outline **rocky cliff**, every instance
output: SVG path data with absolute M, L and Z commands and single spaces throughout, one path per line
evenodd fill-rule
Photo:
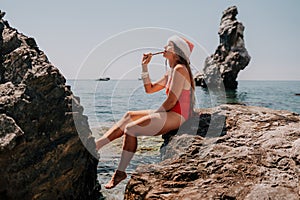
M 207 87 L 212 88 L 217 87 L 221 87 L 223 83 L 226 89 L 236 89 L 238 84 L 236 80 L 239 72 L 244 69 L 248 65 L 250 61 L 250 57 L 245 47 L 244 36 L 244 27 L 242 23 L 237 21 L 236 16 L 238 14 L 237 7 L 233 6 L 225 10 L 222 17 L 218 34 L 220 39 L 220 43 L 216 50 L 214 54 L 206 58 L 203 70 L 203 74 L 197 74 L 195 80 L 197 86 Z
M 98 160 L 87 151 L 84 145 L 95 145 L 86 117 L 82 114 L 83 110 L 78 98 L 73 95 L 64 78 L 57 68 L 52 65 L 45 54 L 39 48 L 33 38 L 25 36 L 9 25 L 7 21 L 3 20 L 4 13 L 1 11 L 0 26 L 0 144 L 0 199 L 95 199 L 98 195 L 98 188 L 96 171 Z M 78 123 L 75 127 L 74 118 Z
M 201 110 L 199 115 L 186 122 L 175 136 L 171 133 L 165 136 L 165 144 L 162 152 L 164 160 L 158 164 L 140 166 L 132 176 L 126 188 L 125 199 L 191 199 L 256 200 L 267 199 L 296 200 L 300 199 L 300 116 L 297 114 L 286 111 L 278 111 L 265 108 L 237 105 L 224 105 L 214 108 Z

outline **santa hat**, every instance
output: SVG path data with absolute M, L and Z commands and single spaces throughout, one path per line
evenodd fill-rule
M 175 53 L 181 56 L 189 61 L 189 58 L 191 54 L 194 47 L 194 46 L 191 42 L 186 39 L 182 37 L 180 37 L 176 35 L 174 35 L 168 39 L 168 43 L 171 42 L 175 44 L 182 52 L 176 52 L 176 50 L 175 49 Z M 182 55 L 183 54 L 185 55 Z

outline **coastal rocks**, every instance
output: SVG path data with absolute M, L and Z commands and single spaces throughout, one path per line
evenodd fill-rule
M 238 14 L 237 7 L 233 6 L 234 7 L 230 7 L 224 11 L 221 20 L 219 31 L 220 43 L 216 50 L 214 54 L 206 58 L 203 70 L 203 74 L 197 74 L 195 77 L 195 81 L 197 86 L 212 88 L 216 88 L 225 87 L 225 89 L 236 89 L 238 84 L 236 80 L 239 72 L 244 69 L 249 63 L 251 58 L 248 53 L 245 47 L 244 38 L 244 27 L 242 23 L 237 21 L 236 16 Z
M 95 148 L 95 144 L 85 116 L 82 114 L 83 110 L 78 98 L 73 95 L 65 79 L 60 73 L 58 69 L 51 64 L 46 56 L 38 47 L 34 39 L 23 35 L 1 18 L 5 15 L 0 11 L 0 56 L 1 60 L 0 65 L 0 166 L 0 199 L 97 199 L 99 195 L 99 185 L 97 181 L 97 168 L 98 160 L 85 148 L 87 144 Z
M 298 200 L 300 196 L 299 176 L 300 172 L 300 115 L 286 111 L 280 111 L 259 107 L 236 105 L 222 105 L 215 108 L 199 110 L 200 119 L 194 118 L 192 124 L 179 131 L 177 135 L 168 136 L 163 154 L 164 159 L 161 163 L 141 166 L 132 175 L 126 187 L 125 199 L 242 199 L 252 200 L 267 199 L 281 199 Z M 218 135 L 212 137 L 206 134 L 202 137 L 198 135 L 197 123 L 202 128 L 211 116 L 218 115 L 221 121 L 217 124 L 224 124 L 223 128 L 216 127 L 220 131 Z

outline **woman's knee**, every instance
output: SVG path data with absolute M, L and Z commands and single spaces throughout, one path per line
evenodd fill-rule
M 137 137 L 136 131 L 133 129 L 135 129 L 135 125 L 134 125 L 130 123 L 126 125 L 124 130 L 124 134 L 127 135 L 135 137 Z
M 132 120 L 132 119 L 135 115 L 135 111 L 128 111 L 124 114 L 123 119 L 128 120 L 126 121 Z
M 131 111 L 127 111 L 123 116 L 123 119 L 127 119 L 131 117 Z

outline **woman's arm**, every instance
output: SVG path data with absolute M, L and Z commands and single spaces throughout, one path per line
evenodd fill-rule
M 167 82 L 167 75 L 166 75 L 159 80 L 154 83 L 152 83 L 149 77 L 150 76 L 148 76 L 144 78 L 143 79 L 145 91 L 146 93 L 150 94 L 161 90 L 164 89 Z
M 151 52 L 150 54 L 145 54 L 143 55 L 142 64 L 142 77 L 144 84 L 144 86 L 146 93 L 153 93 L 162 90 L 165 86 L 167 81 L 167 77 L 165 76 L 161 78 L 161 79 L 154 83 L 151 82 L 148 71 L 148 64 L 151 60 L 152 56 Z
M 172 80 L 169 94 L 167 98 L 156 112 L 168 111 L 172 109 L 174 107 L 178 100 L 184 87 L 184 84 L 186 80 L 187 70 L 183 68 L 185 67 L 182 65 L 178 64 L 174 69 L 174 71 L 172 76 Z

